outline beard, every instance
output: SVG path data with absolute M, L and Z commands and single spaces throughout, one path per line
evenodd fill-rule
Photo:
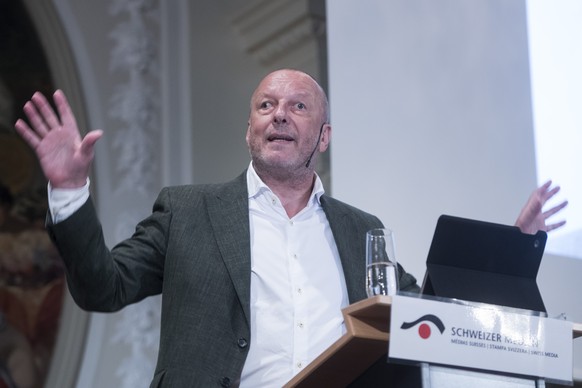
M 316 162 L 317 156 L 317 151 L 313 156 L 310 166 L 306 167 L 307 160 L 313 150 L 306 149 L 302 149 L 297 153 L 291 155 L 287 152 L 281 153 L 268 149 L 255 142 L 249 145 L 250 154 L 252 159 L 254 168 L 261 177 L 266 176 L 279 180 L 298 179 L 302 179 L 312 176 Z

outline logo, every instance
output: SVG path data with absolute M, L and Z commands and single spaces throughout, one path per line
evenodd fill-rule
M 401 325 L 401 329 L 406 330 L 412 328 L 418 324 L 420 324 L 418 328 L 418 333 L 421 338 L 426 339 L 430 338 L 431 332 L 431 327 L 425 322 L 430 322 L 434 324 L 441 334 L 443 334 L 445 327 L 442 321 L 436 316 L 431 314 L 428 314 L 423 316 L 412 322 L 405 322 Z

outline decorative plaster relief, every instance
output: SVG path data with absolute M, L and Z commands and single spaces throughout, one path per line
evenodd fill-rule
M 124 20 L 118 23 L 110 35 L 114 42 L 110 58 L 110 71 L 127 74 L 127 82 L 118 85 L 110 100 L 109 116 L 121 122 L 119 128 L 113 132 L 113 148 L 116 160 L 115 164 L 118 181 L 116 185 L 119 191 L 136 192 L 146 196 L 155 190 L 161 158 L 158 151 L 160 139 L 160 101 L 158 36 L 152 26 L 159 27 L 159 5 L 157 0 L 112 0 L 109 11 L 112 16 L 125 16 Z M 111 343 L 128 347 L 130 351 L 121 361 L 116 370 L 116 375 L 121 381 L 120 388 L 144 387 L 149 385 L 155 369 L 159 340 L 161 301 L 159 297 L 150 297 L 139 303 L 128 306 L 120 313 L 120 318 L 116 323 L 116 333 L 111 339 Z M 116 225 L 116 237 L 120 240 L 130 235 L 138 217 L 130 211 L 118 215 Z
M 131 350 L 131 355 L 122 359 L 116 371 L 116 375 L 121 381 L 121 388 L 147 387 L 150 383 L 154 373 L 159 342 L 160 323 L 161 297 L 149 297 L 138 304 L 127 306 L 121 313 L 121 319 L 116 324 L 116 333 L 111 339 L 112 343 L 128 345 Z
M 111 16 L 127 16 L 112 31 L 110 35 L 114 42 L 110 60 L 110 72 L 117 71 L 127 73 L 128 81 L 118 85 L 110 100 L 109 116 L 123 123 L 113 133 L 113 148 L 116 152 L 116 168 L 119 175 L 118 189 L 122 191 L 138 191 L 145 194 L 153 189 L 157 177 L 160 158 L 156 151 L 159 140 L 159 94 L 159 60 L 157 39 L 151 28 L 152 22 L 159 24 L 159 5 L 157 0 L 113 0 L 110 9 Z
M 270 0 L 256 0 L 249 3 L 232 18 L 232 25 L 238 34 L 243 49 L 256 58 L 263 64 L 268 66 L 278 63 L 301 63 L 306 62 L 305 57 L 312 58 L 317 58 L 319 49 L 318 41 L 325 38 L 325 12 L 323 8 L 314 6 L 315 3 L 309 0 L 283 0 L 274 2 Z M 299 54 L 302 58 L 295 58 Z

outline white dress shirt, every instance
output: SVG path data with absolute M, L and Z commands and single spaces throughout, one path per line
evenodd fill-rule
M 57 223 L 63 221 L 71 215 L 85 203 L 89 197 L 89 189 L 90 181 L 88 178 L 85 186 L 75 189 L 53 189 L 49 181 L 48 186 L 48 200 L 49 210 L 53 223 Z
M 251 165 L 246 173 L 249 196 L 251 251 L 251 333 L 250 350 L 242 372 L 241 387 L 280 387 L 290 379 L 341 336 L 345 330 L 341 309 L 348 305 L 348 295 L 339 255 L 330 227 L 319 200 L 324 191 L 318 176 L 306 208 L 290 219 L 277 196 L 261 181 Z

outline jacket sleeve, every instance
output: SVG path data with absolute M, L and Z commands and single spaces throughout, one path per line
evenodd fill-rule
M 104 312 L 116 311 L 129 304 L 137 302 L 148 296 L 161 293 L 162 287 L 165 251 L 171 217 L 168 193 L 164 188 L 156 201 L 152 214 L 137 225 L 134 235 L 110 250 L 105 243 L 102 228 L 91 199 L 66 220 L 55 224 L 47 219 L 47 228 L 64 261 L 69 289 L 76 303 L 85 310 Z

